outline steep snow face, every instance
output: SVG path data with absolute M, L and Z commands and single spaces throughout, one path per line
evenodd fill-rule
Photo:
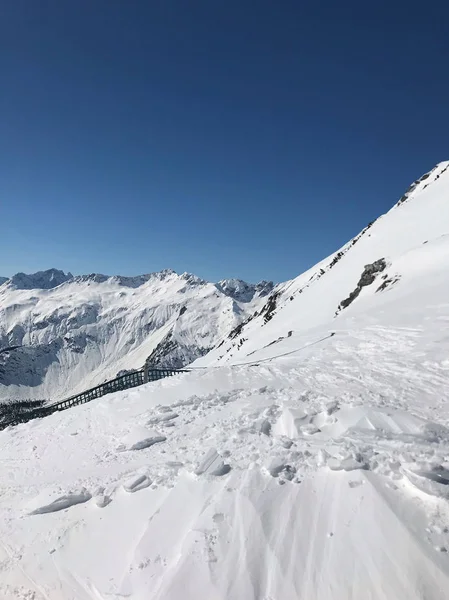
M 9 278 L 4 277 L 0 277 L 0 286 L 7 282 Z
M 48 398 L 52 400 L 76 393 L 112 377 L 124 369 L 140 368 L 149 356 L 153 364 L 178 368 L 207 353 L 231 329 L 261 304 L 267 284 L 258 287 L 244 284 L 248 294 L 240 300 L 228 292 L 191 274 L 179 275 L 170 270 L 136 277 L 109 277 L 98 274 L 74 277 L 54 270 L 32 275 L 16 275 L 0 288 L 0 349 L 15 346 L 20 347 L 0 354 L 0 398 Z
M 414 278 L 418 281 L 426 269 L 441 270 L 441 277 L 445 277 L 446 263 L 440 261 L 449 231 L 449 162 L 443 162 L 412 184 L 400 201 L 386 214 L 367 226 L 363 231 L 338 251 L 295 279 L 275 287 L 262 310 L 251 316 L 246 324 L 240 324 L 219 347 L 197 362 L 197 366 L 237 363 L 264 347 L 271 346 L 272 355 L 276 354 L 276 344 L 279 338 L 304 335 L 318 327 L 325 325 L 330 330 L 339 330 L 342 326 L 342 318 L 364 312 L 368 307 L 383 307 L 390 297 L 390 291 L 396 288 L 399 294 L 407 281 Z

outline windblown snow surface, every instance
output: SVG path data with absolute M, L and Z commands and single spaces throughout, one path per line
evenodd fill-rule
M 195 364 L 191 372 L 117 394 L 0 432 L 0 598 L 63 600 L 119 599 L 196 600 L 435 600 L 449 597 L 449 180 L 445 162 L 419 183 L 406 200 L 376 222 L 329 270 L 333 257 L 282 288 L 269 319 L 255 317 L 242 330 L 243 344 L 235 336 Z M 346 308 L 337 309 L 362 280 L 360 293 Z M 384 258 L 373 278 L 364 266 Z M 297 293 L 320 270 L 308 287 Z

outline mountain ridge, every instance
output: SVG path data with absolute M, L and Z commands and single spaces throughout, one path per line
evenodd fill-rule
M 76 276 L 54 269 L 31 275 L 19 274 L 0 287 L 0 349 L 16 346 L 20 347 L 0 354 L 0 398 L 57 399 L 78 392 L 116 376 L 118 372 L 140 368 L 148 358 L 157 366 L 180 368 L 206 353 L 233 328 L 262 302 L 274 286 L 271 282 L 249 284 L 240 280 L 223 280 L 218 284 L 210 283 L 190 273 L 178 274 L 170 269 L 138 277 L 107 276 L 96 274 Z
M 104 283 L 110 280 L 116 281 L 120 286 L 137 288 L 154 278 L 162 280 L 171 275 L 177 276 L 192 284 L 200 284 L 213 283 L 187 272 L 180 274 L 172 269 L 168 269 L 134 276 L 110 275 L 96 273 L 77 275 L 54 268 L 27 274 L 20 271 L 11 277 L 0 277 L 0 285 L 6 284 L 15 289 L 39 289 L 46 290 L 53 289 L 71 281 Z M 236 298 L 246 297 L 250 294 L 252 298 L 255 292 L 268 293 L 274 286 L 273 282 L 265 280 L 252 284 L 238 278 L 225 278 L 214 284 L 223 294 Z
M 263 306 L 239 324 L 217 348 L 196 363 L 200 366 L 228 364 L 260 349 L 259 343 L 262 347 L 276 343 L 280 336 L 287 336 L 290 330 L 299 334 L 327 322 L 330 329 L 337 326 L 341 315 L 356 309 L 367 295 L 388 290 L 400 284 L 401 274 L 395 268 L 395 262 L 404 254 L 449 233 L 449 202 L 444 201 L 449 192 L 449 160 L 439 163 L 432 169 L 413 182 L 402 197 L 387 212 L 368 224 L 364 229 L 335 252 L 292 280 L 276 285 Z M 375 287 L 363 285 L 364 271 L 376 270 L 377 261 L 385 262 L 385 272 L 374 277 L 371 282 L 380 281 Z
M 372 304 L 381 306 L 392 290 L 400 290 L 413 271 L 403 256 L 415 252 L 420 261 L 434 249 L 436 257 L 441 255 L 439 238 L 449 233 L 449 204 L 444 200 L 449 191 L 449 162 L 442 162 L 415 181 L 389 211 L 368 224 L 363 230 L 339 249 L 296 278 L 276 285 L 263 281 L 257 284 L 249 284 L 239 279 L 224 279 L 214 284 L 188 273 L 178 274 L 170 269 L 150 274 L 131 277 L 95 274 L 76 276 L 53 269 L 33 275 L 19 274 L 0 287 L 0 347 L 23 345 L 32 347 L 0 355 L 0 397 L 40 397 L 50 394 L 57 397 L 77 392 L 115 376 L 119 371 L 140 368 L 149 357 L 156 365 L 178 368 L 192 363 L 196 366 L 217 366 L 236 363 L 263 350 L 288 338 L 291 343 L 315 328 L 333 330 L 353 314 Z M 29 287 L 38 283 L 41 289 Z M 415 278 L 422 272 L 415 269 Z
M 39 356 L 28 347 L 29 363 L 20 365 L 20 354 L 10 353 L 8 361 L 17 361 L 20 378 L 37 376 L 36 365 L 46 366 L 44 385 L 34 387 L 41 393 L 68 380 L 69 388 L 102 377 L 116 368 L 137 365 L 150 356 L 152 361 L 194 361 L 183 374 L 123 391 L 1 431 L 3 485 L 0 497 L 0 538 L 8 542 L 0 589 L 5 597 L 33 598 L 44 589 L 49 600 L 64 598 L 194 599 L 201 598 L 325 600 L 345 600 L 349 598 L 440 600 L 449 580 L 447 509 L 449 473 L 449 273 L 449 163 L 443 163 L 412 184 L 401 200 L 341 248 L 299 276 L 245 302 L 252 292 L 236 280 L 215 285 L 168 274 L 134 288 L 121 285 L 118 279 L 73 281 L 50 290 L 17 290 L 0 287 L 1 323 L 8 323 L 10 336 L 38 342 Z

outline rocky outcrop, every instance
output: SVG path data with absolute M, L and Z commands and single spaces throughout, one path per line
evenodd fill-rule
M 355 289 L 350 293 L 348 297 L 340 302 L 337 310 L 336 315 L 343 309 L 348 307 L 359 295 L 363 288 L 372 284 L 376 278 L 377 274 L 383 271 L 387 266 L 384 257 L 370 264 L 365 265 L 364 269 Z
M 385 275 L 381 278 L 383 279 L 383 283 L 376 289 L 376 293 L 381 292 L 397 283 L 400 279 L 399 274 L 394 277 L 388 277 L 388 275 Z
M 194 360 L 203 356 L 209 352 L 211 348 L 184 344 L 179 340 L 175 339 L 171 331 L 169 332 L 148 357 L 146 363 L 154 367 L 179 369 L 184 367 Z
M 10 352 L 3 352 L 0 356 L 0 381 L 4 386 L 15 385 L 22 385 L 31 388 L 38 386 L 43 382 L 46 373 L 51 365 L 58 362 L 58 353 L 61 349 L 63 345 L 63 341 L 58 339 L 47 344 L 43 344 L 35 347 L 22 347 L 12 348 Z

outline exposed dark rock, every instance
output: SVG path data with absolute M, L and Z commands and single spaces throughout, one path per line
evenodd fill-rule
M 361 238 L 373 225 L 377 220 L 376 219 L 368 223 L 368 224 L 360 233 L 347 244 L 345 248 L 337 253 L 326 267 L 322 268 L 311 276 L 306 284 L 300 289 L 295 293 L 302 293 L 306 289 L 314 282 L 318 281 L 321 277 L 338 263 L 344 256 Z M 292 295 L 290 299 L 294 299 Z
M 247 341 L 247 338 L 242 337 L 242 339 L 241 337 L 237 346 L 237 350 L 239 350 L 245 341 Z
M 264 325 L 273 318 L 275 310 L 277 306 L 277 301 L 281 292 L 276 292 L 270 296 L 267 302 L 260 312 L 260 315 L 264 315 Z
M 173 338 L 173 333 L 169 332 L 148 357 L 146 362 L 152 366 L 157 367 L 180 369 L 206 354 L 212 349 L 209 347 L 202 347 L 197 345 L 193 346 L 185 345 Z
M 363 288 L 373 283 L 378 273 L 382 272 L 386 267 L 386 262 L 384 258 L 382 258 L 370 264 L 365 265 L 364 269 L 355 289 L 350 293 L 348 297 L 341 302 L 337 310 L 336 315 L 343 309 L 350 305 L 358 296 Z
M 239 336 L 245 324 L 246 324 L 249 322 L 248 318 L 247 320 L 243 322 L 238 325 L 229 333 L 228 338 L 230 339 L 234 339 Z
M 43 381 L 47 371 L 51 364 L 58 361 L 58 352 L 62 348 L 63 342 L 60 338 L 47 344 L 29 347 L 20 347 L 11 352 L 7 352 L 0 354 L 0 383 L 6 386 L 11 385 L 22 385 L 30 387 L 35 387 L 40 385 Z
M 407 201 L 410 195 L 417 187 L 420 183 L 428 179 L 433 171 L 438 167 L 434 167 L 431 171 L 425 174 L 411 184 L 404 194 L 397 203 L 397 206 L 402 204 L 406 201 Z M 437 174 L 436 179 L 440 178 Z M 423 187 L 425 188 L 430 184 L 426 184 L 427 185 Z
M 272 341 L 265 346 L 263 347 L 265 348 L 280 342 L 281 341 L 285 339 L 285 336 L 281 336 L 274 340 Z M 255 351 L 251 353 L 252 355 Z
M 379 292 L 383 291 L 388 287 L 390 287 L 399 281 L 399 276 L 398 276 L 394 278 L 386 278 L 380 286 L 376 289 L 376 293 Z
M 203 285 L 207 283 L 206 280 L 203 279 L 193 274 L 184 272 L 180 277 L 186 281 L 186 282 L 192 286 Z M 171 274 L 177 274 L 173 271 L 170 271 Z
M 383 271 L 386 267 L 386 263 L 384 258 L 378 260 L 371 264 L 365 265 L 365 267 L 361 277 L 358 283 L 358 287 L 363 287 L 371 284 L 375 279 L 377 274 Z
M 84 332 L 79 333 L 71 332 L 63 338 L 66 346 L 73 352 L 79 354 L 84 352 L 89 342 L 95 341 L 95 339 L 90 335 L 84 333 Z

